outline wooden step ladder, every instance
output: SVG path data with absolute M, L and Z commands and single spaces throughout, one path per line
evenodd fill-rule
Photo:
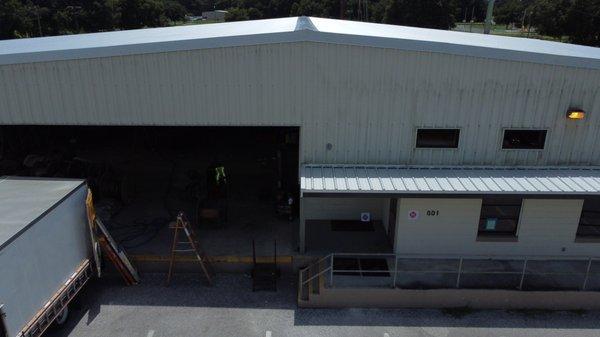
M 212 285 L 212 275 L 214 275 L 212 267 L 208 258 L 201 249 L 196 234 L 187 218 L 183 212 L 179 212 L 176 219 L 175 223 L 171 224 L 170 228 L 174 229 L 174 233 L 170 257 L 168 274 L 167 277 L 166 284 L 169 285 L 173 272 L 174 262 L 178 253 L 193 253 L 199 262 L 208 285 Z M 180 241 L 180 236 L 183 232 L 185 235 L 185 241 Z

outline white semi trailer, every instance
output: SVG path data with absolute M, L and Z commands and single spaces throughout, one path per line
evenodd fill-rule
M 63 321 L 68 313 L 68 304 L 90 278 L 92 274 L 90 255 L 90 234 L 87 223 L 86 206 L 87 184 L 81 180 L 5 177 L 0 179 L 0 337 L 39 336 L 55 321 Z

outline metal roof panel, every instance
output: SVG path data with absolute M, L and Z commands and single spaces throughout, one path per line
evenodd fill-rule
M 64 198 L 84 184 L 84 180 L 70 179 L 40 178 L 12 177 L 4 177 L 0 179 L 0 248 L 24 230 L 32 223 L 62 201 Z
M 331 192 L 346 193 L 350 192 L 361 193 L 384 193 L 411 194 L 415 193 L 432 194 L 534 194 L 542 195 L 563 194 L 581 195 L 600 194 L 600 168 L 527 168 L 453 167 L 431 167 L 372 165 L 315 165 L 304 165 L 301 170 L 301 181 L 312 181 L 317 183 L 311 184 L 301 184 L 302 193 L 324 193 Z M 345 182 L 337 184 L 332 188 L 333 184 L 323 184 L 318 182 L 329 179 L 338 182 Z M 335 179 L 331 179 L 331 172 L 335 172 Z
M 0 41 L 0 65 L 116 56 L 213 48 L 306 41 L 431 52 L 487 58 L 587 68 L 600 69 L 600 48 L 533 39 L 509 37 L 381 24 L 310 17 L 285 18 L 143 29 L 47 37 L 7 40 Z

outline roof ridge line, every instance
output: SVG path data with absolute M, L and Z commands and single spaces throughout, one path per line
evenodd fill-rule
M 318 31 L 318 30 L 311 20 L 310 17 L 304 16 L 299 16 L 297 19 L 296 27 L 295 27 L 294 31 L 304 31 L 302 30 Z

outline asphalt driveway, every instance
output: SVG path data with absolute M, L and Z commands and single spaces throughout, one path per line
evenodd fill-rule
M 443 310 L 375 309 L 297 309 L 295 279 L 291 275 L 280 280 L 278 292 L 251 292 L 251 280 L 240 274 L 218 274 L 216 286 L 204 287 L 196 275 L 178 275 L 169 287 L 163 286 L 164 274 L 146 274 L 141 285 L 130 287 L 123 286 L 119 279 L 105 279 L 92 281 L 71 306 L 71 317 L 65 327 L 48 331 L 46 337 L 70 336 L 103 337 L 109 336 L 148 337 L 196 336 L 227 337 L 263 336 L 267 337 L 288 336 L 342 336 L 346 337 L 363 336 L 383 337 L 404 336 L 463 337 L 470 336 L 561 336 L 600 336 L 600 312 L 501 311 L 497 310 L 474 311 L 466 309 Z

